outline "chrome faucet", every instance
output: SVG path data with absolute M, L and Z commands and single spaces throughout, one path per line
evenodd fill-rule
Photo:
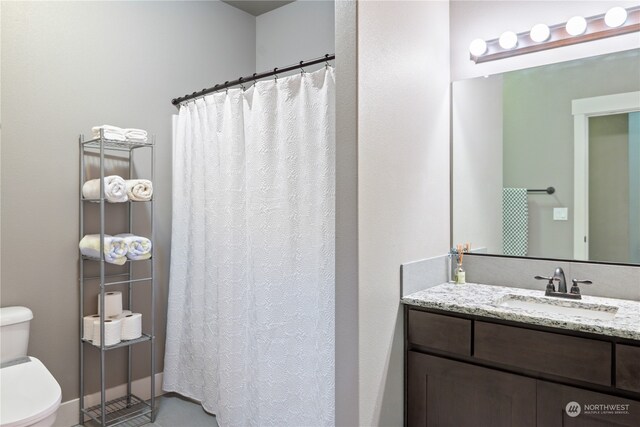
M 581 294 L 578 285 L 579 283 L 584 284 L 592 284 L 591 280 L 584 280 L 572 279 L 572 286 L 569 292 L 567 292 L 566 278 L 563 270 L 561 267 L 557 267 L 551 277 L 539 276 L 533 277 L 538 280 L 548 280 L 548 283 L 546 287 L 545 296 L 550 296 L 574 299 L 581 299 Z M 558 281 L 558 290 L 556 291 L 554 282 Z

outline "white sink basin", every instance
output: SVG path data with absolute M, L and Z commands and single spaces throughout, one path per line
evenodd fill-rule
M 535 297 L 509 294 L 505 296 L 498 301 L 497 305 L 501 307 L 509 308 L 542 314 L 555 315 L 552 317 L 573 316 L 578 316 L 586 319 L 599 320 L 613 320 L 619 307 L 598 304 L 586 303 L 580 301 L 553 299 L 553 297 Z

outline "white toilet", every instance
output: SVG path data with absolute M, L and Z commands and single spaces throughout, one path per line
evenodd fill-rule
M 55 421 L 57 411 L 61 401 L 61 388 L 53 376 L 38 359 L 27 355 L 30 321 L 33 317 L 31 310 L 25 307 L 0 307 L 0 427 L 51 427 Z

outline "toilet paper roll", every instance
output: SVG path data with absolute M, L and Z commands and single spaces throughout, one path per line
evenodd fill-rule
M 123 310 L 121 314 L 114 316 L 110 316 L 109 319 L 122 319 L 127 315 L 129 315 L 133 313 L 129 310 Z
M 122 292 L 118 291 L 114 291 L 105 293 L 105 317 L 109 317 L 121 315 L 123 311 L 122 306 Z M 98 294 L 98 314 L 102 313 L 101 312 L 101 299 Z
M 121 341 L 122 323 L 122 319 L 108 319 L 104 321 L 105 337 L 104 342 L 105 346 L 109 346 L 117 344 Z M 101 345 L 100 329 L 100 320 L 95 320 L 93 324 L 93 343 L 96 347 Z
M 142 319 L 140 313 L 133 313 L 125 316 L 122 320 L 122 325 L 121 336 L 122 340 L 129 340 L 136 339 L 142 336 Z
M 93 338 L 93 323 L 95 320 L 99 320 L 100 315 L 99 317 L 99 315 L 97 314 L 86 316 L 83 319 L 83 339 L 86 340 L 92 340 Z

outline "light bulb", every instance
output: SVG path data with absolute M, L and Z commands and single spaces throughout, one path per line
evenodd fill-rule
M 469 47 L 469 52 L 474 56 L 478 57 L 484 54 L 487 50 L 487 46 L 486 42 L 482 39 L 476 39 L 471 42 L 471 43 Z
M 499 45 L 504 49 L 512 49 L 516 47 L 518 41 L 518 37 L 514 32 L 510 31 L 503 32 L 499 39 Z
M 587 23 L 584 17 L 580 16 L 575 16 L 567 21 L 566 26 L 566 32 L 572 36 L 582 35 L 586 31 Z
M 620 7 L 613 7 L 606 13 L 604 19 L 607 26 L 611 28 L 621 27 L 625 22 L 627 18 L 627 12 L 624 8 Z
M 530 38 L 535 42 L 544 42 L 549 38 L 550 34 L 550 30 L 548 26 L 544 24 L 536 24 L 531 28 L 530 33 Z

